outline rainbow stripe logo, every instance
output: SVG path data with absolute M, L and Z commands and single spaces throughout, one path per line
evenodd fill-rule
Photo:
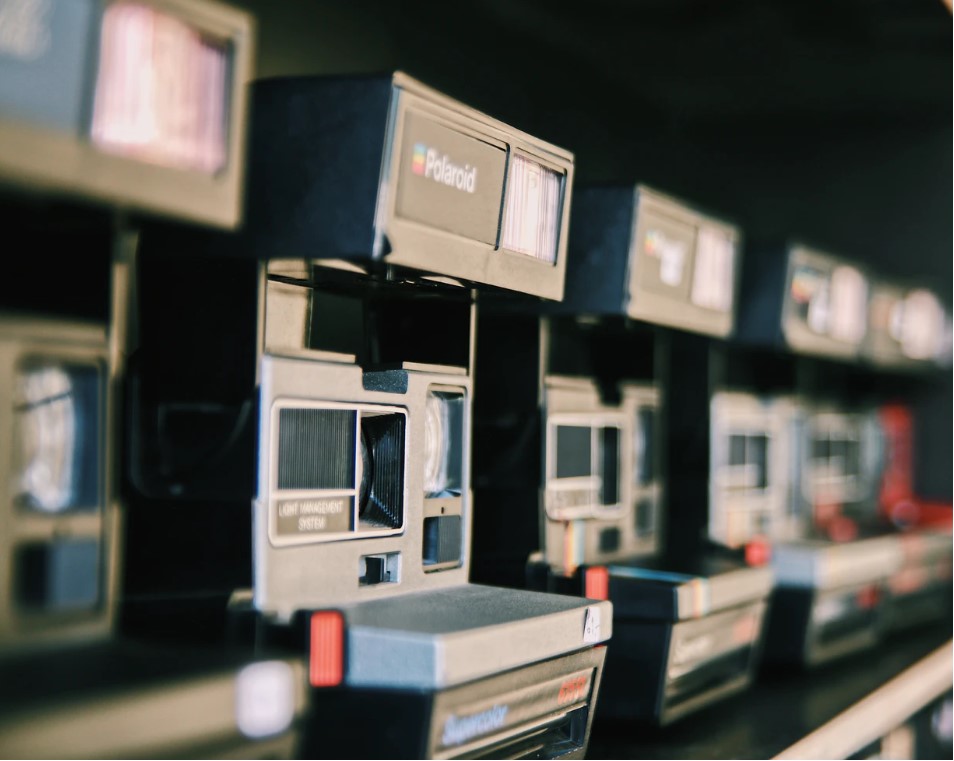
M 425 170 L 427 147 L 421 143 L 417 143 L 414 147 L 412 162 L 412 172 L 416 175 L 424 176 Z

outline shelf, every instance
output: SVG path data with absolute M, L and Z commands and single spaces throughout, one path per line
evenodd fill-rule
M 592 759 L 611 758 L 671 759 L 710 758 L 844 758 L 888 732 L 934 698 L 952 689 L 952 649 L 950 625 L 930 629 L 897 635 L 877 649 L 814 671 L 767 674 L 748 692 L 662 730 L 599 722 L 594 726 L 588 757 Z

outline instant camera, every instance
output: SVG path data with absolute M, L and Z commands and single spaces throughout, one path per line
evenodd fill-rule
M 132 376 L 130 534 L 152 544 L 127 567 L 127 625 L 140 630 L 160 625 L 201 637 L 242 636 L 307 652 L 314 728 L 303 752 L 353 755 L 578 757 L 585 749 L 611 626 L 611 606 L 602 601 L 468 584 L 474 502 L 470 476 L 476 289 L 494 285 L 558 298 L 562 291 L 573 156 L 474 111 L 399 73 L 383 77 L 278 79 L 254 85 L 247 226 L 235 237 L 164 225 L 145 231 L 139 264 L 139 343 Z
M 767 568 L 750 568 L 730 557 L 702 551 L 703 516 L 693 514 L 687 523 L 671 489 L 686 473 L 668 438 L 676 383 L 670 384 L 672 352 L 687 335 L 647 326 L 646 321 L 722 337 L 731 331 L 739 235 L 738 229 L 642 186 L 576 189 L 565 295 L 562 304 L 485 303 L 481 312 L 477 378 L 477 495 L 484 509 L 477 516 L 474 577 L 610 599 L 614 606 L 614 644 L 601 698 L 601 714 L 666 724 L 746 685 L 749 680 L 770 582 Z M 483 360 L 483 352 L 498 344 L 509 361 L 504 364 Z
M 770 554 L 770 541 L 780 523 L 785 523 L 788 516 L 789 460 L 787 399 L 736 391 L 720 391 L 713 395 L 711 402 L 710 484 L 708 536 L 718 545 L 734 550 L 748 551 L 749 556 L 762 552 Z
M 914 487 L 915 419 L 910 406 L 900 403 L 891 403 L 878 407 L 877 414 L 883 450 L 883 458 L 879 494 L 879 510 L 882 516 L 900 531 L 902 566 L 889 578 L 888 615 L 888 629 L 893 630 L 907 629 L 949 617 L 951 596 L 952 558 L 950 524 L 933 526 L 923 520 L 921 504 Z
M 136 244 L 136 229 L 115 212 L 120 205 L 159 215 L 187 209 L 189 218 L 215 224 L 235 223 L 244 117 L 241 106 L 251 47 L 251 20 L 244 14 L 205 2 L 55 2 L 6 5 L 0 59 L 0 211 L 9 239 L 29 242 L 24 252 L 8 251 L 0 291 L 0 551 L 0 754 L 12 757 L 250 754 L 293 756 L 297 721 L 304 709 L 304 666 L 300 659 L 252 660 L 245 654 L 147 646 L 114 636 L 123 555 L 121 498 L 117 486 L 121 447 L 117 421 L 125 362 L 129 263 Z M 182 83 L 197 87 L 174 98 L 153 98 L 142 85 L 146 76 L 165 87 Z M 185 121 L 183 109 L 217 103 L 223 110 L 218 121 L 200 113 Z M 219 152 L 221 160 L 199 165 L 202 151 Z M 213 132 L 199 134 L 200 121 Z
M 765 652 L 769 661 L 815 665 L 873 645 L 882 635 L 887 579 L 900 563 L 898 540 L 878 525 L 876 505 L 881 446 L 873 409 L 871 377 L 858 365 L 868 332 L 869 279 L 863 271 L 849 262 L 798 243 L 758 247 L 744 273 L 738 340 L 754 350 L 748 357 L 750 373 L 767 366 L 766 354 L 788 368 L 787 382 L 777 384 L 781 414 L 788 418 L 788 507 L 773 534 L 772 561 L 777 580 Z
M 802 663 L 810 667 L 874 645 L 880 640 L 884 628 L 888 578 L 899 568 L 901 556 L 897 537 L 885 531 L 876 518 L 879 443 L 871 411 L 844 412 L 834 407 L 799 402 L 790 405 L 791 486 L 788 519 L 780 524 L 771 558 L 777 577 L 765 657 L 776 662 Z
M 910 403 L 919 391 L 918 383 L 931 381 L 924 377 L 941 358 L 945 334 L 945 313 L 936 296 L 929 289 L 901 285 L 885 280 L 874 280 L 869 307 L 869 329 L 864 355 L 885 375 L 879 397 L 893 401 L 878 405 L 877 419 L 882 451 L 882 467 L 879 495 L 879 509 L 882 519 L 898 530 L 902 551 L 903 565 L 889 580 L 888 629 L 907 629 L 950 615 L 951 583 L 951 543 L 949 510 L 946 524 L 927 525 L 925 511 L 915 490 L 914 457 L 916 420 Z M 898 378 L 903 380 L 904 386 L 899 388 Z M 923 371 L 914 376 L 912 370 Z

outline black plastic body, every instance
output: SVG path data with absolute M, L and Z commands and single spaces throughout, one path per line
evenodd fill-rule
M 376 758 L 582 758 L 586 748 L 607 649 L 599 646 L 448 689 L 433 692 L 349 687 L 311 690 L 309 712 L 301 757 Z M 552 694 L 536 695 L 531 703 L 519 696 L 528 686 L 552 682 Z M 584 694 L 571 694 L 574 682 L 571 675 L 589 671 L 589 690 Z M 509 725 L 509 716 L 529 709 L 528 721 Z
M 568 285 L 562 302 L 545 304 L 546 311 L 566 315 L 607 315 L 626 316 L 629 299 L 629 270 L 637 204 L 637 186 L 608 187 L 588 187 L 577 192 L 574 198 L 573 213 L 574 224 L 570 226 L 569 249 L 571 253 L 567 262 L 566 278 Z
M 886 591 L 882 583 L 870 583 L 829 590 L 789 587 L 777 587 L 773 592 L 763 657 L 768 664 L 777 665 L 812 667 L 874 647 L 883 636 L 887 614 Z M 840 614 L 826 621 L 819 621 L 818 610 L 839 600 L 843 601 L 844 608 Z
M 183 234 L 173 228 L 144 229 L 139 253 L 137 306 L 138 346 L 130 357 L 126 387 L 126 546 L 137 548 L 124 562 L 122 628 L 128 632 L 159 635 L 189 628 L 191 637 L 215 640 L 225 624 L 225 606 L 233 590 L 252 585 L 251 500 L 255 490 L 256 454 L 258 331 L 262 266 L 256 261 L 215 259 L 204 256 L 205 233 Z
M 480 505 L 473 518 L 471 578 L 476 582 L 519 588 L 523 586 L 527 557 L 541 546 L 541 520 L 538 503 L 543 474 L 543 427 L 538 378 L 542 350 L 539 318 L 531 313 L 500 313 L 484 308 L 478 313 L 478 340 L 475 379 L 473 481 L 476 502 Z
M 747 688 L 753 681 L 762 645 L 761 627 L 752 640 L 708 659 L 704 658 L 683 673 L 671 676 L 670 665 L 677 659 L 672 650 L 681 636 L 691 629 L 691 637 L 700 641 L 723 634 L 741 618 L 760 621 L 765 609 L 765 598 L 755 597 L 699 617 L 679 620 L 678 581 L 635 579 L 625 577 L 625 566 L 617 570 L 610 565 L 608 595 L 614 606 L 613 644 L 607 656 L 609 666 L 604 676 L 598 716 L 613 721 L 641 722 L 650 725 L 667 725 Z M 544 562 L 530 562 L 527 567 L 528 587 L 556 593 L 584 595 L 587 567 L 581 567 L 571 578 L 553 574 Z M 652 563 L 630 564 L 635 568 L 668 568 L 676 564 L 660 559 Z M 730 561 L 721 564 L 726 571 L 738 570 L 739 565 Z M 718 582 L 717 575 L 697 578 Z
M 748 244 L 741 275 L 734 340 L 744 344 L 782 348 L 787 346 L 782 328 L 783 310 L 789 268 L 787 243 L 778 241 L 762 241 Z
M 331 258 L 371 260 L 374 241 L 376 203 L 392 97 L 392 78 L 388 76 L 333 78 L 291 78 L 260 81 L 253 88 L 245 226 L 243 234 L 250 243 L 250 249 L 263 258 L 307 254 Z

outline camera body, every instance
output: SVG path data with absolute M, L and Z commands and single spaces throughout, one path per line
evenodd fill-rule
M 615 315 L 723 338 L 732 333 L 742 235 L 740 229 L 681 201 L 642 185 L 580 188 L 576 191 L 567 276 L 569 286 L 562 302 L 548 307 L 557 313 L 577 315 Z
M 556 304 L 483 303 L 479 331 L 485 342 L 509 358 L 506 366 L 477 358 L 477 494 L 483 508 L 476 521 L 475 573 L 490 578 L 505 564 L 512 569 L 536 545 L 522 581 L 512 570 L 507 583 L 612 600 L 614 607 L 614 638 L 599 711 L 612 718 L 667 724 L 749 685 L 757 659 L 772 574 L 767 567 L 751 567 L 698 546 L 706 526 L 709 455 L 709 346 L 700 336 L 687 352 L 687 370 L 674 369 L 672 350 L 693 336 L 636 321 L 718 336 L 731 333 L 740 230 L 643 186 L 581 188 L 575 192 L 565 297 Z M 535 503 L 538 520 L 534 530 L 503 532 L 511 516 Z M 671 441 L 673 419 L 683 422 L 696 440 L 680 450 Z M 683 503 L 671 495 L 681 479 L 701 485 L 701 491 Z M 496 537 L 507 536 L 505 549 Z
M 733 549 L 743 548 L 753 539 L 768 541 L 779 536 L 788 514 L 790 458 L 789 435 L 789 416 L 783 408 L 787 400 L 734 391 L 717 391 L 711 398 L 709 537 L 719 545 Z
M 131 482 L 139 496 L 130 520 L 131 533 L 173 539 L 179 517 L 192 523 L 197 540 L 184 543 L 175 563 L 147 553 L 135 560 L 126 580 L 135 597 L 185 597 L 200 568 L 219 605 L 236 589 L 252 588 L 256 610 L 286 620 L 295 611 L 463 583 L 469 571 L 470 380 L 476 328 L 470 285 L 496 286 L 547 297 L 561 296 L 573 165 L 570 153 L 528 136 L 397 73 L 382 77 L 279 79 L 255 84 L 246 225 L 235 237 L 167 225 L 145 233 L 140 264 L 140 343 L 133 387 Z M 377 510 L 370 491 L 362 497 L 361 475 L 369 472 L 359 430 L 373 430 L 393 421 L 393 464 L 376 472 L 395 477 L 391 508 Z M 438 489 L 425 484 L 424 430 L 437 431 L 444 419 L 454 430 L 455 486 Z M 345 441 L 355 446 L 338 472 L 291 473 L 298 443 L 317 460 L 317 447 Z M 198 535 L 231 524 L 235 541 L 199 543 Z M 234 517 L 252 500 L 252 522 Z M 285 448 L 283 429 L 298 431 Z M 390 583 L 362 583 L 379 575 Z
M 914 490 L 915 419 L 911 407 L 895 402 L 880 406 L 877 411 L 884 451 L 883 466 L 878 497 L 880 515 L 900 531 L 902 565 L 889 579 L 888 624 L 889 630 L 902 630 L 950 615 L 952 568 L 951 529 L 943 524 L 934 526 L 924 519 L 920 502 Z
M 832 523 L 845 518 L 853 524 L 853 529 L 844 523 L 843 528 L 853 536 L 871 531 L 877 524 L 878 481 L 882 463 L 882 446 L 875 410 L 848 411 L 821 404 L 808 407 L 804 430 L 802 463 L 797 484 L 807 524 L 805 533 L 819 532 L 831 535 L 840 528 Z
M 660 497 L 662 489 L 655 462 L 659 391 L 652 384 L 621 383 L 618 405 L 602 400 L 596 385 L 589 379 L 548 375 L 544 380 L 545 450 L 545 479 L 543 489 L 544 533 L 542 546 L 545 560 L 556 573 L 572 574 L 578 566 L 603 564 L 640 555 L 650 555 L 659 550 Z
M 783 347 L 797 353 L 849 359 L 858 357 L 867 332 L 869 282 L 866 273 L 857 266 L 839 258 L 795 242 L 761 246 L 748 259 L 743 273 L 736 339 L 750 345 Z
M 901 567 L 902 556 L 899 536 L 884 532 L 877 518 L 878 480 L 880 472 L 881 446 L 874 415 L 869 411 L 846 411 L 834 405 L 794 398 L 787 400 L 792 464 L 787 521 L 780 525 L 772 556 L 778 604 L 773 605 L 765 657 L 776 662 L 799 662 L 811 667 L 875 645 L 883 635 L 887 615 L 888 579 Z
M 259 488 L 254 501 L 254 592 L 256 609 L 287 618 L 296 610 L 335 606 L 397 592 L 405 593 L 466 583 L 472 497 L 470 489 L 471 382 L 464 369 L 417 366 L 367 373 L 352 362 L 317 361 L 268 353 L 263 357 L 259 407 Z M 426 456 L 439 457 L 446 446 L 448 461 L 438 462 Z
M 392 266 L 451 281 L 498 287 L 555 300 L 563 295 L 567 230 L 572 191 L 573 161 L 571 153 L 512 128 L 397 72 L 387 76 L 351 77 L 301 77 L 260 81 L 254 85 L 253 112 L 246 224 L 242 237 L 259 258 L 270 259 L 299 255 L 339 261 L 353 270 Z
M 302 752 L 418 756 L 496 753 L 583 754 L 606 651 L 612 628 L 610 603 L 469 584 L 473 505 L 470 472 L 477 285 L 560 297 L 573 157 L 397 74 L 388 77 L 275 80 L 254 86 L 247 226 L 235 237 L 164 225 L 146 230 L 139 260 L 139 341 L 130 388 L 131 487 L 130 531 L 145 548 L 127 569 L 126 624 L 137 627 L 176 626 L 189 637 L 220 638 L 231 631 L 260 643 L 278 642 L 308 655 L 314 725 Z M 362 727 L 373 706 L 385 712 L 380 733 Z M 209 587 L 197 595 L 192 581 L 201 573 Z

